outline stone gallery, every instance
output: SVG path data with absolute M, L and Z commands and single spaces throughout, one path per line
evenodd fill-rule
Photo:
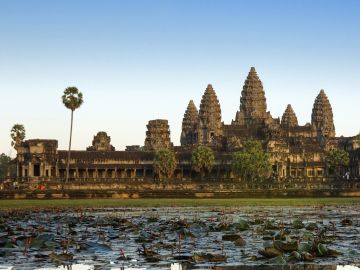
M 324 181 L 333 177 L 332 172 L 326 167 L 326 155 L 332 149 L 341 149 L 350 153 L 350 166 L 345 172 L 350 179 L 360 178 L 360 141 L 359 136 L 349 137 L 336 137 L 331 104 L 323 89 L 314 100 L 311 118 L 311 123 L 299 126 L 296 114 L 291 105 L 287 105 L 281 118 L 274 118 L 267 109 L 266 99 L 264 89 L 255 69 L 252 67 L 245 81 L 241 94 L 239 110 L 235 113 L 235 118 L 229 125 L 222 122 L 221 107 L 213 86 L 209 83 L 204 93 L 198 110 L 194 102 L 190 100 L 184 114 L 180 141 L 182 146 L 174 146 L 170 138 L 170 129 L 167 120 L 157 119 L 148 122 L 144 146 L 127 146 L 125 151 L 116 151 L 107 133 L 102 131 L 95 135 L 91 146 L 83 151 L 71 151 L 70 168 L 70 180 L 93 179 L 111 179 L 115 180 L 130 179 L 153 179 L 155 175 L 153 165 L 155 153 L 161 149 L 171 149 L 175 152 L 178 162 L 173 179 L 190 180 L 195 179 L 191 164 L 191 153 L 198 144 L 206 145 L 212 148 L 215 154 L 215 161 L 213 169 L 207 176 L 208 179 L 231 179 L 236 178 L 231 171 L 231 163 L 232 153 L 241 149 L 243 142 L 250 139 L 255 139 L 261 142 L 264 150 L 269 154 L 273 172 L 271 177 L 277 180 L 299 179 L 303 180 L 320 179 Z M 18 179 L 27 180 L 52 180 L 65 178 L 68 150 L 58 150 L 58 140 L 31 139 L 23 142 L 17 149 L 17 171 Z

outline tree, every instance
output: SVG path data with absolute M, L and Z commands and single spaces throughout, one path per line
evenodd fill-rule
M 232 161 L 232 169 L 235 174 L 242 179 L 248 181 L 252 181 L 256 179 L 261 179 L 270 177 L 271 171 L 271 165 L 269 160 L 269 156 L 263 150 L 260 142 L 255 140 L 249 140 L 244 142 L 242 150 L 234 153 Z
M 3 153 L 0 156 L 0 179 L 1 179 L 5 178 L 8 174 L 10 170 L 10 166 L 11 158 Z
M 22 143 L 25 138 L 26 134 L 24 126 L 20 124 L 16 124 L 12 127 L 11 132 L 11 134 L 10 135 L 12 139 L 11 145 L 16 149 Z
M 64 90 L 64 93 L 62 97 L 62 101 L 66 108 L 67 108 L 71 110 L 71 121 L 70 134 L 69 145 L 67 162 L 66 177 L 66 182 L 68 182 L 69 174 L 70 151 L 71 149 L 72 132 L 73 122 L 73 112 L 81 106 L 83 102 L 83 96 L 81 92 L 75 87 L 69 87 Z
M 329 168 L 333 170 L 335 170 L 337 175 L 339 174 L 339 168 L 346 167 L 349 165 L 350 160 L 349 153 L 344 150 L 340 149 L 333 149 L 329 151 L 326 158 L 326 163 Z
M 215 158 L 213 150 L 209 147 L 202 145 L 198 145 L 195 149 L 192 154 L 191 162 L 192 164 L 192 169 L 197 172 L 201 172 L 201 178 L 203 178 L 205 173 L 210 173 L 212 169 L 214 164 Z
M 158 174 L 160 179 L 164 178 L 162 177 L 169 178 L 172 176 L 177 165 L 177 161 L 174 152 L 168 149 L 161 149 L 156 152 L 154 162 L 154 170 L 156 174 Z

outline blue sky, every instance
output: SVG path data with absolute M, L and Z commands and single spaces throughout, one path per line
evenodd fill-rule
M 178 146 L 183 114 L 190 99 L 198 106 L 207 84 L 212 83 L 220 101 L 224 123 L 230 123 L 239 107 L 241 90 L 250 67 L 255 66 L 264 85 L 268 107 L 274 117 L 281 117 L 288 103 L 292 104 L 301 125 L 310 122 L 313 102 L 320 89 L 325 89 L 332 105 L 337 135 L 350 136 L 360 132 L 360 49 L 360 1 L 333 1 L 329 0 L 307 1 L 239 1 L 201 0 L 187 1 L 88 1 L 28 1 L 0 0 L 0 88 L 1 94 L 0 151 L 13 156 L 15 152 L 10 145 L 10 129 L 14 123 L 24 124 L 27 132 L 27 138 L 51 138 L 59 140 L 59 149 L 67 149 L 70 113 L 61 103 L 62 92 L 68 86 L 77 86 L 84 95 L 84 105 L 75 112 L 73 142 L 73 149 L 84 149 L 91 144 L 92 138 L 98 131 L 105 130 L 111 136 L 113 145 L 120 150 L 131 144 L 144 144 L 146 124 L 149 119 L 164 118 L 169 120 L 172 140 Z

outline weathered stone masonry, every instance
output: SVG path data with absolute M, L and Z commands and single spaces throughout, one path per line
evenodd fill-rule
M 223 124 L 221 116 L 221 107 L 215 91 L 211 83 L 207 86 L 202 98 L 198 111 L 193 101 L 189 102 L 184 114 L 180 141 L 182 146 L 173 146 L 170 137 L 170 128 L 167 120 L 161 119 L 150 120 L 147 126 L 144 147 L 136 146 L 128 146 L 126 151 L 116 151 L 111 144 L 111 138 L 104 132 L 99 132 L 94 138 L 91 146 L 84 151 L 71 151 L 70 170 L 70 179 L 74 180 L 89 179 L 95 180 L 100 179 L 150 179 L 154 178 L 153 167 L 153 160 L 156 151 L 163 148 L 169 148 L 175 151 L 179 163 L 173 178 L 181 180 L 194 178 L 194 173 L 191 169 L 191 151 L 199 144 L 205 144 L 213 148 L 216 154 L 216 163 L 208 179 L 229 179 L 233 178 L 230 168 L 232 152 L 241 148 L 243 142 L 248 139 L 256 139 L 261 141 L 264 149 L 270 154 L 273 167 L 273 177 L 280 180 L 299 179 L 306 181 L 313 179 L 330 179 L 325 160 L 327 151 L 335 148 L 344 149 L 350 153 L 351 161 L 349 170 L 351 178 L 360 178 L 360 136 L 348 137 L 336 137 L 332 108 L 328 98 L 322 89 L 314 101 L 310 123 L 299 125 L 294 109 L 288 104 L 282 118 L 273 118 L 267 108 L 265 93 L 262 82 L 259 78 L 255 68 L 251 68 L 243 87 L 240 100 L 240 108 L 231 124 Z M 36 139 L 24 141 L 18 148 L 17 159 L 17 171 L 18 179 L 27 180 L 52 180 L 65 178 L 67 151 L 57 149 L 58 144 L 56 140 L 42 140 Z

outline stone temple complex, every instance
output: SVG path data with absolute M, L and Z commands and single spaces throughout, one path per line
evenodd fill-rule
M 231 179 L 235 178 L 231 171 L 231 158 L 233 152 L 241 149 L 243 142 L 249 139 L 255 139 L 260 140 L 265 151 L 270 155 L 273 171 L 273 177 L 279 181 L 292 179 L 302 181 L 310 181 L 315 178 L 324 181 L 333 177 L 327 168 L 325 160 L 328 152 L 332 149 L 343 149 L 350 153 L 351 161 L 349 167 L 350 178 L 360 179 L 360 136 L 348 137 L 336 137 L 332 108 L 329 100 L 324 90 L 320 90 L 314 102 L 311 117 L 311 122 L 300 126 L 295 112 L 291 105 L 284 106 L 284 112 L 281 118 L 273 117 L 267 109 L 267 103 L 263 85 L 254 67 L 252 67 L 245 81 L 241 93 L 239 110 L 235 113 L 234 118 L 230 124 L 226 124 L 222 121 L 221 106 L 213 86 L 208 83 L 198 108 L 190 99 L 183 117 L 180 146 L 174 146 L 170 139 L 170 128 L 167 120 L 159 119 L 149 121 L 143 146 L 128 146 L 125 151 L 116 151 L 111 144 L 111 138 L 104 132 L 99 132 L 94 138 L 91 146 L 83 151 L 71 151 L 70 170 L 70 180 L 93 179 L 111 179 L 115 180 L 130 179 L 154 179 L 153 161 L 156 151 L 164 148 L 173 149 L 177 157 L 178 163 L 173 178 L 181 180 L 191 180 L 195 178 L 191 166 L 191 153 L 198 144 L 208 145 L 214 150 L 216 158 L 214 168 L 208 176 L 209 179 Z M 67 151 L 57 149 L 57 140 L 35 140 L 25 140 L 17 150 L 18 178 L 26 180 L 40 180 L 63 179 L 66 173 Z

